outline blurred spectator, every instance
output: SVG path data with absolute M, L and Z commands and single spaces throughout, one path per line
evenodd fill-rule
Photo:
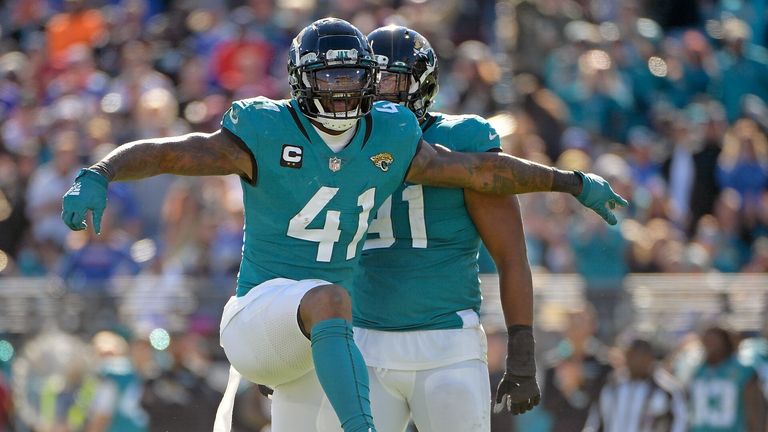
M 25 213 L 25 186 L 30 174 L 23 171 L 31 171 L 30 164 L 24 162 L 25 157 L 15 157 L 11 154 L 0 151 L 0 249 L 15 259 L 20 249 L 23 238 L 29 226 L 29 220 Z
M 600 393 L 599 399 L 592 408 L 583 432 L 625 432 L 629 431 L 640 432 L 667 431 L 672 432 L 685 432 L 687 427 L 687 408 L 682 386 L 667 372 L 657 366 L 653 347 L 650 342 L 642 339 L 634 339 L 625 352 L 625 369 L 615 371 Z
M 621 307 L 626 294 L 623 287 L 623 279 L 629 271 L 624 258 L 627 253 L 627 244 L 620 229 L 603 224 L 596 223 L 585 217 L 578 223 L 572 224 L 569 234 L 570 245 L 574 253 L 576 267 L 580 275 L 584 278 L 586 285 L 586 296 L 588 300 L 594 307 L 597 314 L 597 319 L 600 324 L 598 332 L 602 340 L 610 341 L 624 323 L 618 322 L 623 315 L 626 320 L 626 312 Z
M 142 384 L 134 371 L 128 354 L 129 344 L 118 334 L 107 331 L 102 331 L 94 335 L 91 343 L 99 364 L 99 372 L 101 380 L 95 392 L 93 403 L 90 408 L 89 419 L 84 430 L 88 432 L 141 432 L 147 430 L 147 416 L 139 406 Z
M 635 187 L 650 190 L 655 187 L 661 179 L 661 166 L 654 153 L 657 138 L 650 129 L 644 126 L 636 126 L 628 132 L 628 142 L 630 153 L 627 162 L 630 166 L 632 177 L 632 182 Z
M 697 119 L 697 127 L 704 128 L 702 147 L 693 155 L 696 172 L 696 177 L 691 194 L 691 222 L 689 226 L 688 234 L 691 234 L 691 230 L 702 216 L 713 213 L 714 205 L 720 192 L 720 186 L 715 175 L 719 156 L 720 155 L 727 126 L 724 109 L 719 102 L 711 100 L 705 103 L 692 104 L 689 108 Z
M 752 254 L 752 258 L 742 269 L 743 272 L 748 273 L 768 273 L 768 237 L 760 237 L 753 243 Z
M 272 56 L 272 49 L 265 41 L 246 37 L 245 29 L 241 28 L 240 33 L 236 39 L 223 42 L 216 47 L 212 61 L 212 66 L 217 83 L 226 90 L 239 96 L 234 98 L 244 98 L 260 95 L 271 98 L 279 98 L 282 94 L 283 87 L 268 74 Z
M 71 243 L 74 247 L 61 264 L 60 275 L 67 283 L 69 288 L 76 292 L 94 294 L 100 293 L 105 295 L 110 282 L 116 277 L 136 275 L 140 270 L 138 265 L 131 256 L 125 244 L 120 241 L 119 232 L 112 222 L 112 213 L 107 209 L 102 220 L 102 234 L 97 234 L 91 229 L 73 233 Z
M 692 197 L 691 193 L 696 180 L 696 171 L 693 156 L 700 142 L 698 130 L 694 128 L 692 122 L 682 113 L 678 113 L 672 124 L 671 138 L 673 147 L 669 159 L 664 163 L 663 170 L 669 186 L 669 218 L 679 226 L 685 228 L 689 220 L 690 204 Z
M 43 431 L 65 431 L 82 430 L 88 415 L 88 409 L 93 399 L 98 382 L 93 373 L 93 360 L 86 345 L 75 336 L 48 330 L 27 342 L 13 365 L 13 379 L 18 385 L 14 394 L 14 403 L 21 427 Z
M 8 432 L 13 430 L 13 406 L 11 393 L 11 389 L 5 374 L 4 371 L 0 370 L 0 432 Z
M 491 88 L 501 79 L 501 71 L 498 65 L 494 60 L 490 47 L 479 41 L 472 40 L 461 43 L 455 50 L 455 56 L 449 70 L 443 69 L 450 86 L 442 88 L 437 102 L 439 110 L 446 110 L 450 112 L 473 113 L 486 113 L 495 111 L 498 106 Z
M 730 188 L 738 192 L 742 199 L 742 208 L 749 213 L 754 212 L 761 198 L 762 191 L 768 187 L 768 140 L 765 134 L 760 130 L 755 122 L 749 119 L 740 119 L 726 132 L 722 151 L 719 156 L 716 171 L 718 183 L 721 188 Z
M 718 54 L 718 58 L 722 72 L 722 80 L 720 84 L 720 98 L 725 108 L 728 120 L 732 122 L 736 121 L 742 113 L 741 109 L 743 97 L 752 93 L 764 101 L 768 101 L 768 55 L 764 47 L 760 47 L 750 43 L 751 31 L 745 22 L 736 18 L 727 18 L 722 25 L 722 31 L 724 42 L 724 47 Z
M 597 324 L 595 314 L 591 308 L 569 312 L 568 320 L 564 333 L 564 339 L 551 351 L 545 357 L 545 382 L 543 393 L 542 408 L 546 410 L 553 419 L 552 430 L 560 432 L 581 431 L 584 426 L 589 413 L 590 406 L 596 401 L 611 369 L 607 359 L 607 348 L 594 337 Z
M 747 260 L 749 248 L 742 238 L 741 228 L 739 215 L 742 204 L 741 196 L 734 189 L 725 189 L 719 196 L 714 209 L 714 223 L 707 217 L 700 219 L 700 226 L 705 237 L 710 239 L 713 243 L 711 247 L 713 267 L 720 271 L 727 272 L 737 272 Z
M 47 24 L 47 41 L 49 56 L 53 62 L 61 61 L 68 48 L 79 43 L 95 46 L 104 36 L 104 20 L 100 11 L 96 9 L 88 9 L 85 0 L 64 0 L 65 12 L 54 16 Z
M 198 335 L 187 333 L 177 333 L 172 335 L 168 349 L 170 364 L 157 375 L 148 379 L 141 397 L 141 405 L 149 416 L 149 432 L 171 432 L 206 431 L 212 429 L 217 409 L 222 393 L 213 389 L 206 380 L 206 374 L 209 362 Z
M 536 132 L 543 140 L 546 147 L 546 154 L 551 160 L 556 160 L 562 151 L 561 144 L 561 139 L 568 116 L 567 108 L 563 102 L 551 91 L 543 87 L 536 77 L 530 74 L 521 74 L 515 78 L 515 85 L 522 98 L 521 104 L 523 110 L 533 123 Z
M 764 399 L 768 400 L 768 318 L 766 318 L 763 327 L 762 333 L 754 337 L 743 340 L 739 345 L 738 357 L 740 362 L 747 366 L 752 367 L 757 374 Z
M 34 240 L 42 242 L 50 241 L 59 246 L 64 246 L 66 238 L 70 231 L 66 226 L 62 226 L 61 219 L 61 200 L 62 192 L 66 190 L 73 181 L 79 167 L 79 163 L 77 157 L 79 136 L 77 132 L 64 130 L 57 133 L 53 138 L 53 160 L 37 168 L 33 173 L 28 186 L 26 197 L 27 206 L 26 213 L 28 218 L 35 221 L 32 227 L 32 233 Z
M 704 361 L 695 372 L 689 387 L 691 424 L 690 432 L 708 432 L 713 430 L 746 431 L 764 430 L 765 422 L 765 404 L 754 369 L 743 365 L 736 357 L 736 344 L 731 333 L 725 327 L 713 326 L 706 329 L 701 335 L 704 348 Z

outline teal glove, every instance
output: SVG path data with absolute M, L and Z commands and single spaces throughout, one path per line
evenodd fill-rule
M 583 205 L 593 210 L 611 225 L 617 224 L 617 219 L 612 210 L 618 205 L 625 207 L 629 204 L 625 199 L 612 190 L 611 186 L 605 179 L 598 175 L 589 173 L 585 174 L 581 172 L 575 171 L 582 179 L 583 186 L 581 193 L 575 198 Z
M 64 222 L 70 229 L 78 231 L 86 228 L 85 218 L 88 210 L 92 210 L 94 229 L 97 235 L 100 233 L 102 216 L 107 203 L 107 190 L 108 180 L 95 171 L 88 169 L 81 169 L 76 177 L 73 186 L 63 195 L 62 213 L 61 215 Z

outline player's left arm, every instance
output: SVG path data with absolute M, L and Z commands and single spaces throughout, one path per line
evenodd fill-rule
M 610 224 L 616 224 L 616 218 L 612 211 L 616 205 L 624 206 L 628 204 L 626 200 L 614 192 L 608 183 L 600 176 L 572 171 L 566 171 L 522 159 L 503 153 L 468 153 L 452 152 L 447 148 L 437 145 L 431 145 L 421 140 L 406 178 L 409 182 L 425 184 L 432 186 L 471 189 L 479 192 L 502 195 L 547 191 L 571 193 L 584 205 L 597 213 Z
M 508 347 L 505 373 L 497 388 L 494 410 L 498 412 L 506 409 L 514 414 L 522 414 L 540 403 L 541 394 L 536 378 L 536 368 L 534 354 L 534 342 L 532 330 L 533 318 L 533 288 L 531 272 L 527 257 L 521 213 L 517 197 L 513 195 L 508 196 L 488 195 L 469 190 L 464 190 L 465 203 L 471 217 L 482 239 L 489 251 L 498 269 L 502 307 L 508 332 Z

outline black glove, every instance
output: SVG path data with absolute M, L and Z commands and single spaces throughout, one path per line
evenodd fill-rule
M 264 396 L 270 399 L 273 393 L 273 389 L 265 385 L 257 384 L 259 392 Z
M 505 410 L 517 415 L 530 410 L 540 402 L 540 390 L 536 378 L 536 369 L 534 355 L 534 340 L 531 326 L 519 325 L 513 325 L 508 328 L 508 346 L 506 364 L 506 370 L 498 386 L 493 410 L 496 414 Z

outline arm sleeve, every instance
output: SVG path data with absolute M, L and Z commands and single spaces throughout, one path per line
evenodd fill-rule
M 229 132 L 245 145 L 250 153 L 255 156 L 257 152 L 259 142 L 258 139 L 261 130 L 264 126 L 260 120 L 258 109 L 251 104 L 247 104 L 243 101 L 235 101 L 225 113 L 222 118 L 221 122 L 221 126 L 225 131 Z
M 464 144 L 468 146 L 466 151 L 477 152 L 501 151 L 501 144 L 499 134 L 488 121 L 481 117 L 477 116 L 472 116 L 463 121 L 462 128 L 465 128 L 469 142 Z

